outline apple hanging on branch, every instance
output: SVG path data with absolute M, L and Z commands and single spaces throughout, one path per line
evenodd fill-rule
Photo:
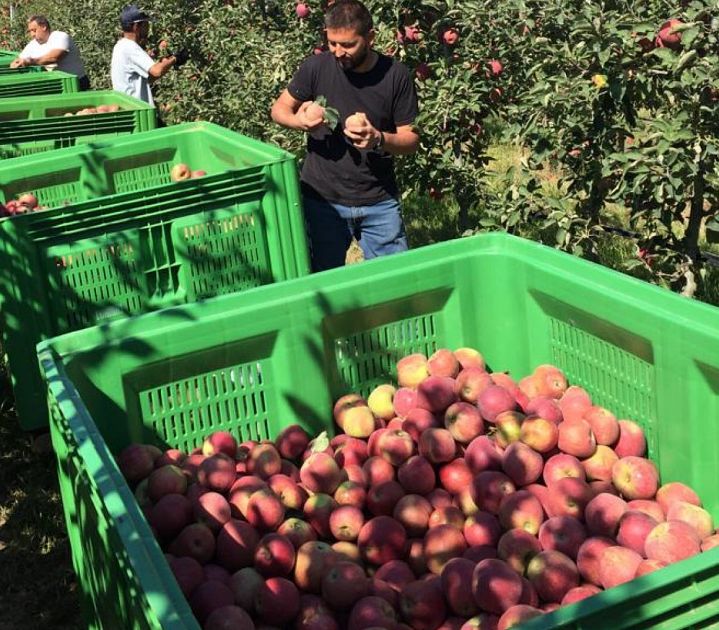
M 681 32 L 674 30 L 678 27 L 682 26 L 683 24 L 680 20 L 673 18 L 663 23 L 660 28 L 655 42 L 657 46 L 669 48 L 675 50 L 679 49 L 681 46 Z
M 454 46 L 458 42 L 459 38 L 459 33 L 457 29 L 453 27 L 449 27 L 444 29 L 441 33 L 441 41 L 445 44 L 449 46 Z

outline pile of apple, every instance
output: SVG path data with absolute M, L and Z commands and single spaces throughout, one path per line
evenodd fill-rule
M 118 465 L 131 486 L 198 621 L 206 630 L 264 628 L 365 630 L 369 628 L 433 630 L 505 629 L 719 545 L 711 517 L 692 488 L 677 482 L 660 485 L 656 466 L 645 457 L 646 439 L 640 426 L 594 403 L 585 389 L 569 385 L 560 369 L 544 364 L 517 382 L 506 373 L 487 371 L 481 354 L 469 348 L 406 356 L 397 363 L 398 385 L 380 384 L 366 398 L 350 393 L 337 400 L 332 413 L 339 432 L 330 439 L 324 433 L 312 439 L 298 424 L 286 427 L 274 440 L 238 442 L 229 432 L 216 431 L 189 454 L 135 443 L 118 454 Z
M 46 209 L 46 206 L 39 206 L 37 197 L 32 193 L 23 193 L 15 199 L 8 200 L 5 204 L 0 204 L 0 217 L 8 217 Z
M 122 108 L 115 104 L 111 104 L 109 105 L 100 105 L 96 107 L 89 107 L 81 109 L 76 112 L 66 112 L 64 115 L 65 117 L 77 115 L 85 115 L 107 113 L 113 113 L 118 111 Z
M 192 178 L 199 178 L 204 176 L 207 174 L 205 170 L 192 170 L 186 163 L 180 163 L 173 165 L 170 171 L 170 177 L 173 182 L 181 181 Z

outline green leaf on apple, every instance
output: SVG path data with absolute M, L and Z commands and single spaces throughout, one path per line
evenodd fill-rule
M 326 431 L 324 431 L 311 441 L 311 452 L 314 453 L 322 452 L 328 448 L 330 444 L 330 440 Z
M 326 97 L 320 95 L 314 102 L 325 109 L 324 118 L 324 122 L 331 130 L 335 129 L 339 123 L 340 117 L 338 110 L 332 107 L 327 106 Z

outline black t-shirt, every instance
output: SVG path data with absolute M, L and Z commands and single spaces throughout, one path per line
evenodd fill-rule
M 358 150 L 343 133 L 344 122 L 348 116 L 358 112 L 364 112 L 373 126 L 381 131 L 394 133 L 398 126 L 410 124 L 418 114 L 417 98 L 414 84 L 407 67 L 391 58 L 378 53 L 378 59 L 371 71 L 360 73 L 344 70 L 331 53 L 325 52 L 305 59 L 288 86 L 289 93 L 296 99 L 304 102 L 324 96 L 329 106 L 339 110 L 340 122 L 333 133 L 325 126 L 308 135 L 307 155 L 302 168 L 301 177 L 303 193 L 344 205 L 368 205 L 397 196 L 392 156 L 372 150 Z

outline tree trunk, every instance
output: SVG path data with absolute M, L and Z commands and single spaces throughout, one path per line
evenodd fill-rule
M 469 210 L 471 203 L 469 199 L 469 195 L 459 195 L 457 199 L 459 207 L 458 220 L 458 230 L 460 234 L 474 226 L 469 226 Z
M 684 238 L 685 244 L 685 252 L 694 263 L 698 262 L 699 256 L 699 239 L 701 223 L 704 213 L 704 208 L 705 186 L 703 169 L 701 165 L 694 181 L 694 190 L 687 227 Z
M 702 275 L 698 273 L 699 267 L 699 240 L 701 224 L 704 213 L 704 206 L 705 186 L 703 165 L 700 165 L 694 181 L 694 189 L 686 231 L 684 237 L 684 252 L 690 260 L 684 273 L 685 285 L 681 293 L 688 297 L 694 297 L 697 289 L 697 284 L 700 280 Z

